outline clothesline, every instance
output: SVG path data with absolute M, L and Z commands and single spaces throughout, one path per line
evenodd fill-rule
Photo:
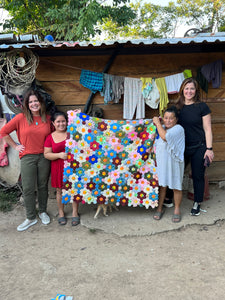
M 65 64 L 54 62 L 49 60 L 43 59 L 42 61 L 48 62 L 54 64 L 66 67 L 73 69 L 83 70 L 82 69 L 82 68 L 72 66 Z
M 134 78 L 123 76 L 119 76 L 82 69 L 79 83 L 93 92 L 92 93 L 99 91 L 102 96 L 104 96 L 104 103 L 106 104 L 112 101 L 118 103 L 124 93 L 124 99 L 123 103 L 124 107 L 123 114 L 123 119 L 133 119 L 136 110 L 136 118 L 141 119 L 145 117 L 145 103 L 153 109 L 157 109 L 159 105 L 160 116 L 162 115 L 169 102 L 168 94 L 174 94 L 178 92 L 182 83 L 185 78 L 192 77 L 192 73 L 191 70 L 184 70 L 184 72 L 164 77 L 154 79 L 152 78 Z
M 98 90 L 104 98 L 104 103 L 106 104 L 111 101 L 118 103 L 124 93 L 124 108 L 123 119 L 132 119 L 136 110 L 136 119 L 145 118 L 145 103 L 153 109 L 157 109 L 159 105 L 160 116 L 169 103 L 168 94 L 175 94 L 179 92 L 181 84 L 185 78 L 192 77 L 192 70 L 186 69 L 182 72 L 158 78 L 143 77 L 139 78 L 121 76 L 100 72 L 96 72 L 55 62 L 43 60 L 58 65 L 68 67 L 74 69 L 81 70 L 80 80 L 80 84 L 89 89 L 95 94 Z M 216 61 L 198 68 L 197 73 L 197 80 L 201 88 L 207 93 L 208 91 L 208 84 L 211 80 L 213 88 L 217 88 L 221 85 L 222 75 L 222 68 L 223 60 L 220 59 Z
M 85 70 L 95 73 L 107 74 L 102 72 L 91 71 L 86 69 L 73 66 L 65 64 L 54 62 L 46 59 L 42 59 L 42 61 L 51 63 L 57 65 L 67 67 L 73 69 L 82 70 L 80 71 Z M 125 77 L 126 76 L 122 76 L 113 74 L 109 74 L 109 75 L 121 77 Z M 137 79 L 140 77 L 130 77 L 129 78 Z M 156 77 L 152 77 L 152 79 L 156 79 Z M 170 76 L 175 75 L 173 74 L 171 75 L 167 75 Z
M 165 97 L 166 93 L 165 92 L 167 88 L 166 87 L 164 82 L 164 78 L 158 79 L 158 83 L 161 87 L 161 97 L 158 90 L 156 84 L 152 83 L 152 79 L 148 78 L 135 78 L 113 75 L 105 73 L 92 71 L 83 69 L 78 67 L 75 67 L 60 63 L 49 61 L 51 60 L 42 60 L 50 63 L 74 69 L 81 70 L 80 83 L 84 86 L 90 89 L 93 93 L 100 91 L 104 98 L 104 102 L 107 103 L 110 101 L 114 100 L 115 103 L 118 103 L 121 97 L 124 92 L 124 79 L 126 78 L 125 89 L 135 93 L 129 93 L 129 95 L 125 93 L 124 102 L 124 119 L 132 119 L 136 109 L 137 109 L 137 114 L 136 118 L 145 118 L 144 100 L 151 108 L 156 109 L 160 103 L 160 113 L 169 102 L 168 97 L 169 96 Z M 107 79 L 107 83 L 105 82 L 104 88 L 104 92 L 102 91 L 103 87 L 103 76 Z M 145 92 L 146 100 L 141 96 L 142 91 L 144 94 Z M 134 86 L 138 86 L 138 93 L 135 89 Z M 110 88 L 113 92 L 110 96 Z M 145 84 L 145 89 L 143 92 L 143 87 Z M 85 73 L 83 77 L 82 76 L 83 73 Z M 138 80 L 141 82 L 136 82 Z

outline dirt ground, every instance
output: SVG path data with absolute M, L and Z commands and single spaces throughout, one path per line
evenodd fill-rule
M 154 234 L 130 234 L 121 236 L 115 233 L 110 233 L 93 225 L 104 221 L 113 220 L 113 214 L 107 218 L 102 216 L 89 227 L 84 223 L 72 228 L 69 218 L 66 226 L 59 226 L 57 222 L 55 201 L 51 201 L 50 214 L 52 221 L 47 227 L 39 222 L 24 232 L 16 232 L 16 226 L 24 220 L 24 209 L 21 205 L 17 205 L 14 210 L 8 213 L 0 213 L 0 274 L 1 278 L 0 299 L 9 300 L 49 300 L 56 297 L 57 293 L 73 296 L 73 300 L 118 300 L 185 299 L 224 299 L 225 273 L 225 221 L 221 217 L 208 224 L 204 221 L 205 215 L 200 219 L 202 224 L 192 224 L 184 217 L 183 225 L 168 230 L 164 229 Z M 138 216 L 149 221 L 149 225 L 153 222 L 147 213 L 137 211 Z M 133 216 L 127 219 L 130 230 L 135 223 Z M 224 199 L 224 190 L 219 192 L 220 198 L 219 202 Z M 93 217 L 94 211 L 90 206 L 86 209 Z M 164 226 L 161 219 L 155 226 Z M 80 215 L 85 217 L 85 211 Z M 209 201 L 206 206 L 211 207 Z M 116 220 L 118 226 L 119 216 Z

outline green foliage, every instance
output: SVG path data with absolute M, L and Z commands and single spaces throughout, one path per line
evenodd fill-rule
M 209 28 L 212 30 L 219 29 L 225 21 L 225 0 L 177 0 L 177 5 L 180 17 L 185 18 L 185 23 L 189 25 L 193 25 L 200 29 Z
M 128 38 L 136 39 L 145 38 L 158 38 L 167 37 L 170 35 L 172 35 L 176 26 L 177 13 L 176 9 L 175 4 L 171 2 L 168 6 L 164 7 L 159 5 L 155 5 L 150 3 L 146 3 L 141 0 L 130 4 L 131 8 L 136 14 L 136 18 L 130 22 L 125 26 L 119 26 L 115 25 L 113 21 L 108 18 L 104 20 L 103 29 L 107 34 L 109 39 Z
M 105 1 L 89 0 L 48 0 L 44 1 L 30 0 L 2 0 L 0 3 L 0 7 L 8 11 L 11 17 L 9 20 L 2 24 L 5 31 L 12 31 L 18 34 L 25 33 L 30 33 L 37 34 L 42 38 L 47 34 L 51 34 L 55 39 L 68 40 L 84 40 L 89 38 L 100 32 L 98 25 L 102 23 L 103 18 L 108 17 L 120 25 L 124 25 L 135 16 L 131 8 L 124 5 L 130 0 L 116 0 L 112 1 L 112 5 L 105 5 Z
M 140 0 L 130 5 L 133 10 L 136 14 L 136 18 L 126 25 L 118 27 L 113 21 L 108 18 L 104 20 L 103 28 L 106 34 L 109 39 L 130 38 L 134 39 L 137 38 L 156 38 L 173 37 L 177 28 L 181 25 L 190 25 L 200 30 L 206 30 L 208 27 L 208 32 L 225 31 L 225 0 L 177 0 L 177 4 L 171 1 L 167 6 L 154 5 L 143 0 Z
M 0 188 L 0 211 L 6 212 L 12 210 L 13 206 L 18 200 L 19 192 L 17 189 L 18 188 Z
M 200 30 L 208 28 L 209 32 L 221 31 L 225 31 L 225 0 L 177 0 L 176 4 L 172 1 L 166 6 L 154 5 L 149 2 L 152 0 L 139 0 L 130 2 L 130 0 L 49 0 L 42 1 L 31 0 L 0 0 L 0 7 L 9 11 L 11 19 L 7 20 L 3 25 L 5 32 L 14 32 L 18 34 L 29 33 L 38 34 L 42 39 L 45 35 L 50 34 L 57 40 L 88 40 L 104 31 L 104 37 L 109 39 L 136 38 L 156 38 L 173 37 L 177 28 L 181 25 L 190 25 Z

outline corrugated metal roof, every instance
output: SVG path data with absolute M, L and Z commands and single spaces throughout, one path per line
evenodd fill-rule
M 0 49 L 7 49 L 10 47 L 17 49 L 18 48 L 26 47 L 30 48 L 37 47 L 42 47 L 46 48 L 51 47 L 60 47 L 64 46 L 69 47 L 90 47 L 88 46 L 100 47 L 105 45 L 110 46 L 116 44 L 126 44 L 128 43 L 134 45 L 138 45 L 142 44 L 147 45 L 158 44 L 156 45 L 172 44 L 176 44 L 180 43 L 183 44 L 198 43 L 202 43 L 207 42 L 205 43 L 221 42 L 225 42 L 225 32 L 219 32 L 214 34 L 210 33 L 202 33 L 197 35 L 193 37 L 169 38 L 138 39 L 116 40 L 96 41 L 92 41 L 86 42 L 88 41 L 76 42 L 51 42 L 53 43 L 42 41 L 38 41 L 37 36 L 29 35 L 21 35 L 16 37 L 12 34 L 4 34 L 0 35 L 0 44 L 2 40 L 6 42 L 0 45 Z M 25 44 L 24 41 L 28 41 Z M 29 41 L 34 40 L 31 42 Z
M 49 51 L 59 54 L 64 50 L 74 50 L 72 55 L 76 55 L 79 51 L 88 51 L 85 53 L 90 54 L 90 51 L 93 51 L 99 49 L 117 49 L 115 48 L 124 49 L 119 53 L 126 54 L 127 49 L 138 48 L 148 48 L 148 51 L 153 48 L 158 49 L 154 52 L 160 52 L 167 51 L 167 48 L 172 49 L 176 49 L 186 47 L 186 48 L 192 45 L 192 48 L 198 46 L 199 50 L 203 45 L 210 45 L 215 44 L 221 46 L 225 42 L 225 32 L 219 32 L 214 34 L 210 33 L 202 33 L 192 37 L 170 38 L 139 39 L 97 41 L 85 41 L 69 42 L 59 41 L 55 42 L 41 41 L 38 40 L 37 36 L 33 36 L 33 40 L 31 41 L 31 35 L 20 36 L 17 38 L 9 35 L 9 40 L 6 34 L 4 38 L 0 34 L 0 52 L 9 51 L 13 49 L 22 49 L 23 47 L 28 48 L 34 50 L 38 53 L 46 55 L 47 52 L 43 52 L 44 50 Z M 225 51 L 220 49 L 222 48 L 220 47 L 218 51 Z M 211 47 L 209 51 L 212 51 Z

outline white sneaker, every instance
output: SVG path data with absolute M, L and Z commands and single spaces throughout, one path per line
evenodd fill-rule
M 44 225 L 46 225 L 50 223 L 50 219 L 48 215 L 46 214 L 48 213 L 42 212 L 44 213 L 39 213 L 39 217 Z
M 17 227 L 17 231 L 24 231 L 30 227 L 31 226 L 36 224 L 37 223 L 37 219 L 33 219 L 33 220 L 26 219 L 24 222 Z

